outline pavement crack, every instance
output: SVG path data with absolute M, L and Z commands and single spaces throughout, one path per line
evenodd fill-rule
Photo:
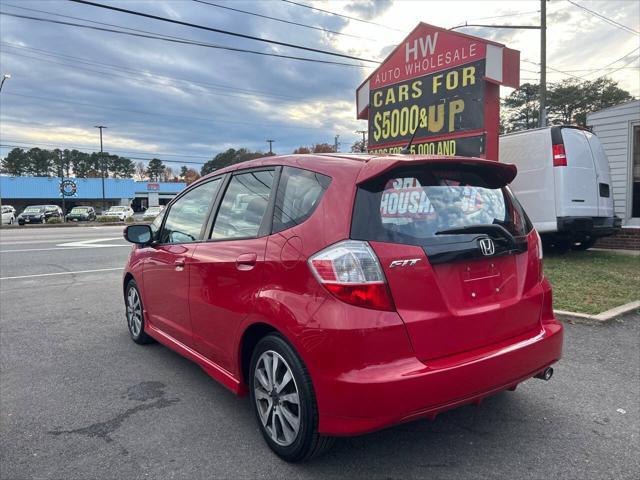
M 77 434 L 100 438 L 109 443 L 113 441 L 112 434 L 130 417 L 140 412 L 148 410 L 165 408 L 180 402 L 179 398 L 164 399 L 165 392 L 164 391 L 165 385 L 160 382 L 143 382 L 127 388 L 127 399 L 132 400 L 146 402 L 127 409 L 114 417 L 106 421 L 94 423 L 85 427 L 67 430 L 59 429 L 49 431 L 46 433 L 56 436 L 64 434 Z M 148 400 L 154 400 L 149 403 Z

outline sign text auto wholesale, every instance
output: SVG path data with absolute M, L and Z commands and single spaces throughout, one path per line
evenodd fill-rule
M 410 152 L 420 154 L 475 156 L 498 159 L 499 85 L 515 87 L 519 86 L 519 52 L 490 41 L 420 23 L 409 35 L 357 89 L 358 118 L 369 120 L 368 150 L 373 153 L 399 153 L 408 143 L 415 131 L 415 137 Z

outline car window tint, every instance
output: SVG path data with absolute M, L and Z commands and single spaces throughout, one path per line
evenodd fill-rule
M 312 214 L 331 181 L 330 177 L 314 172 L 291 167 L 284 167 L 281 176 L 277 193 L 274 214 L 273 232 L 278 232 L 302 223 Z
M 202 226 L 206 219 L 210 205 L 220 185 L 221 179 L 216 179 L 198 186 L 181 197 L 173 204 L 167 214 L 166 220 L 160 236 L 160 243 L 186 243 L 195 241 L 199 239 Z
M 274 177 L 274 170 L 237 174 L 233 176 L 226 191 L 217 215 L 212 233 L 210 238 L 216 240 L 257 237 L 268 204 Z

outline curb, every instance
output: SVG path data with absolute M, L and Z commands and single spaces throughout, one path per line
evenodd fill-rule
M 598 314 L 592 315 L 582 313 L 559 310 L 554 310 L 556 317 L 561 320 L 586 323 L 592 323 L 601 324 L 617 318 L 634 310 L 640 309 L 640 301 L 633 301 Z

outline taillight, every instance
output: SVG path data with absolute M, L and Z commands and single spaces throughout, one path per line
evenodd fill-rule
M 346 240 L 333 245 L 315 254 L 309 258 L 308 262 L 313 273 L 320 283 L 337 298 L 347 303 L 367 308 L 391 311 L 395 308 L 380 264 L 375 254 L 367 242 L 362 241 Z
M 553 158 L 553 166 L 567 166 L 567 160 L 565 151 L 564 144 L 555 144 L 552 146 Z

